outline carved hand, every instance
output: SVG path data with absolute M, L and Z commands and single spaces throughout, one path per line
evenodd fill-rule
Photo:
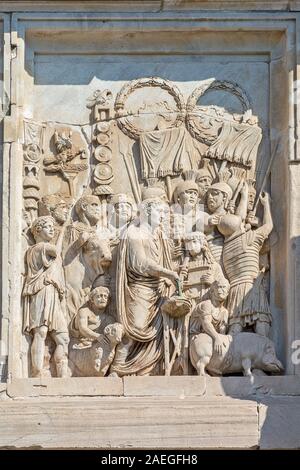
M 228 205 L 228 211 L 230 214 L 234 214 L 235 212 L 235 203 L 234 201 L 230 201 Z
M 263 192 L 260 196 L 260 200 L 263 206 L 267 206 L 265 205 L 270 204 L 270 197 L 269 193 L 265 192 Z
M 86 232 L 82 232 L 82 234 L 81 232 L 78 238 L 78 240 L 80 244 L 81 245 L 85 244 L 89 239 L 90 237 L 90 233 Z
M 165 276 L 169 279 L 175 284 L 180 281 L 180 278 L 178 273 L 174 271 L 169 271 L 165 273 Z
M 216 353 L 221 355 L 222 353 L 222 349 L 224 345 L 222 340 L 220 336 L 217 336 L 214 341 L 214 350 Z
M 244 181 L 243 185 L 241 189 L 241 193 L 244 194 L 246 194 L 248 196 L 249 189 L 249 185 L 248 185 L 247 181 Z
M 208 223 L 210 226 L 214 226 L 219 224 L 221 217 L 221 215 L 213 215 L 208 218 Z
M 201 282 L 211 285 L 212 284 L 214 280 L 212 275 L 210 274 L 204 274 L 201 278 Z
M 176 246 L 175 246 L 173 250 L 173 258 L 177 258 L 183 255 L 184 253 L 184 248 L 180 245 Z
M 180 277 L 184 279 L 187 277 L 188 273 L 188 267 L 186 266 L 180 266 Z

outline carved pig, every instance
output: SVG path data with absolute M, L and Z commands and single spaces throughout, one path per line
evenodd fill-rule
M 240 333 L 234 336 L 226 335 L 220 335 L 223 340 L 222 354 L 219 354 L 213 350 L 213 341 L 211 337 L 205 333 L 201 333 L 196 335 L 192 336 L 190 343 L 190 357 L 193 365 L 197 371 L 198 375 L 205 375 L 205 369 L 213 375 L 218 375 L 242 372 L 246 376 L 252 376 L 252 369 L 256 369 L 267 372 L 278 373 L 284 370 L 281 362 L 277 359 L 273 342 L 266 337 L 253 333 Z

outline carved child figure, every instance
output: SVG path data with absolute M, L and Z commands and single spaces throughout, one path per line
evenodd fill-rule
M 199 304 L 193 312 L 191 318 L 190 325 L 191 343 L 195 340 L 195 336 L 203 332 L 207 333 L 213 340 L 214 344 L 214 351 L 221 355 L 222 353 L 223 339 L 219 336 L 226 334 L 228 323 L 228 312 L 224 305 L 224 303 L 228 295 L 230 287 L 229 282 L 223 277 L 218 278 L 220 279 L 215 280 L 210 289 L 210 299 L 204 300 Z
M 104 376 L 107 372 L 115 356 L 116 347 L 122 340 L 124 333 L 124 328 L 120 323 L 116 323 L 113 317 L 105 312 L 109 302 L 110 292 L 106 287 L 100 286 L 91 291 L 88 302 L 81 307 L 78 312 L 72 323 L 72 334 L 80 341 L 74 343 L 70 351 L 70 366 L 73 376 Z
M 62 262 L 56 246 L 50 243 L 53 239 L 55 231 L 54 226 L 54 219 L 50 216 L 36 218 L 31 228 L 36 244 L 28 248 L 26 255 L 27 271 L 22 295 L 24 300 L 24 316 L 23 329 L 25 333 L 33 333 L 33 338 L 31 349 L 32 376 L 36 377 L 42 375 L 44 358 L 46 337 L 49 333 L 56 344 L 56 348 L 53 356 L 56 365 L 57 377 L 68 377 L 68 350 L 69 338 L 67 324 L 62 303 L 65 290 L 62 268 Z
M 202 298 L 207 292 L 210 286 L 216 278 L 223 276 L 222 270 L 219 264 L 215 260 L 211 253 L 207 243 L 205 235 L 201 232 L 192 232 L 187 234 L 184 239 L 185 257 L 182 265 L 180 269 L 180 274 L 183 279 L 183 287 L 185 294 L 188 298 L 193 299 L 196 304 L 200 302 Z
M 106 326 L 114 322 L 114 318 L 104 312 L 108 304 L 110 296 L 109 289 L 105 287 L 100 286 L 91 291 L 88 302 L 80 308 L 73 322 L 73 330 L 76 336 L 81 339 L 79 343 L 73 345 L 73 349 L 83 349 L 91 346 L 92 342 L 100 338 Z

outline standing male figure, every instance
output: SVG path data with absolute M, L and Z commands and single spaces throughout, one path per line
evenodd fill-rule
M 29 247 L 26 254 L 27 270 L 23 291 L 24 307 L 24 316 L 23 329 L 25 333 L 33 333 L 33 338 L 31 349 L 32 376 L 37 377 L 42 375 L 46 338 L 49 333 L 56 344 L 54 359 L 58 377 L 68 377 L 68 351 L 69 337 L 65 313 L 62 306 L 62 301 L 65 291 L 62 268 L 62 261 L 55 245 L 50 243 L 55 234 L 54 219 L 50 216 L 38 217 L 33 223 L 31 228 L 36 244 Z
M 117 304 L 118 320 L 125 328 L 126 338 L 117 348 L 116 355 L 111 370 L 119 375 L 127 375 L 131 374 L 144 375 L 149 373 L 158 363 L 162 356 L 163 347 L 162 328 L 162 317 L 159 313 L 162 298 L 168 294 L 169 285 L 166 281 L 175 282 L 179 280 L 178 274 L 172 270 L 171 258 L 168 241 L 163 234 L 161 225 L 168 206 L 162 202 L 160 198 L 151 198 L 143 201 L 140 207 L 139 218 L 129 226 L 126 234 L 119 244 L 117 276 Z

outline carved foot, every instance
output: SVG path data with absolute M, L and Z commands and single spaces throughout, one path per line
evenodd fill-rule
M 117 373 L 116 372 L 112 372 L 107 376 L 110 377 L 114 377 L 118 378 L 119 377 Z

